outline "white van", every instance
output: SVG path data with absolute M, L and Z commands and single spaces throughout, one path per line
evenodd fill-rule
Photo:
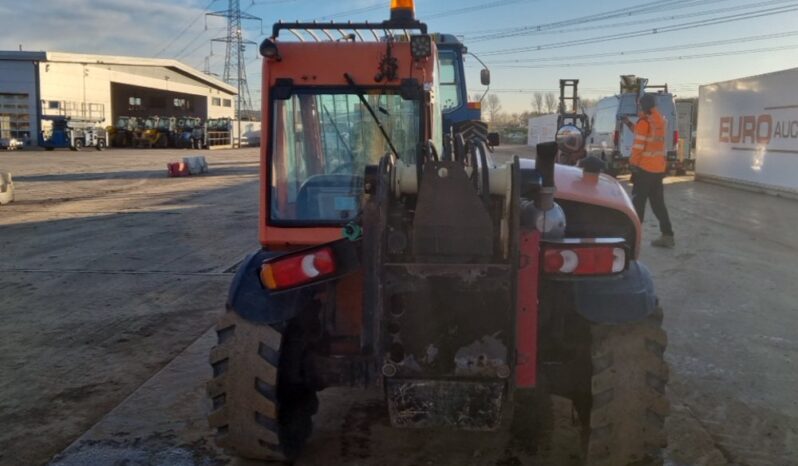
M 627 171 L 634 138 L 633 131 L 621 122 L 623 117 L 627 117 L 634 123 L 638 120 L 637 93 L 626 93 L 601 99 L 591 112 L 591 123 L 592 131 L 586 143 L 587 153 L 600 158 L 605 161 L 608 173 L 616 175 Z M 667 149 L 667 156 L 670 166 L 676 162 L 679 136 L 676 108 L 673 95 L 665 91 L 655 93 L 658 108 L 667 122 L 667 133 L 671 137 L 666 137 Z

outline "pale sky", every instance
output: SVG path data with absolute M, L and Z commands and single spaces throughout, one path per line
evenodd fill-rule
M 624 0 L 606 1 L 573 0 L 569 2 L 550 0 L 417 0 L 417 17 L 428 23 L 432 32 L 448 32 L 462 36 L 468 48 L 489 64 L 492 71 L 492 88 L 500 96 L 504 110 L 512 112 L 531 110 L 532 91 L 556 91 L 561 78 L 579 78 L 583 96 L 593 98 L 616 93 L 621 73 L 649 77 L 652 83 L 668 83 L 679 97 L 695 96 L 701 84 L 764 73 L 798 66 L 798 0 Z M 222 73 L 224 44 L 213 44 L 213 56 L 209 39 L 224 36 L 224 19 L 203 16 L 203 12 L 227 9 L 227 0 L 166 0 L 141 2 L 128 0 L 0 0 L 0 17 L 4 25 L 0 31 L 0 50 L 40 50 L 176 58 L 201 70 L 208 58 L 212 72 Z M 348 12 L 334 20 L 382 20 L 388 16 L 389 0 L 343 0 L 324 2 L 309 0 L 241 0 L 241 9 L 263 18 L 263 32 L 268 34 L 275 20 L 329 19 L 329 15 Z M 247 50 L 250 87 L 256 100 L 259 96 L 260 76 L 256 47 Z M 481 90 L 476 62 L 469 59 L 468 78 L 472 92 Z M 259 22 L 245 22 L 247 39 L 259 42 L 263 37 Z M 627 36 L 633 32 L 637 36 L 606 40 L 610 36 Z M 580 43 L 593 38 L 590 44 Z

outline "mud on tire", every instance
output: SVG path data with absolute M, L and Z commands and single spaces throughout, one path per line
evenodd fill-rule
M 667 342 L 666 333 L 661 329 L 662 312 L 659 308 L 653 315 L 641 322 L 619 325 L 591 325 L 592 343 L 591 355 L 593 370 L 591 387 L 592 401 L 589 426 L 585 433 L 585 466 L 650 466 L 662 464 L 662 449 L 668 444 L 664 424 L 669 411 L 669 404 L 665 392 L 669 371 L 663 357 Z
M 304 385 L 288 374 L 301 372 L 301 360 L 304 349 L 301 338 L 288 326 L 283 330 L 267 325 L 260 325 L 247 321 L 234 312 L 228 311 L 217 324 L 218 344 L 211 351 L 210 360 L 214 377 L 207 383 L 207 392 L 212 404 L 212 409 L 208 417 L 210 427 L 215 430 L 215 441 L 218 446 L 238 456 L 262 460 L 285 461 L 295 458 L 312 432 L 312 417 L 319 408 L 315 390 Z

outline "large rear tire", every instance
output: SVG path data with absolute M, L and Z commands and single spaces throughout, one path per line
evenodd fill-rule
M 218 344 L 211 351 L 210 360 L 214 378 L 207 383 L 207 391 L 213 406 L 208 418 L 210 426 L 216 430 L 216 444 L 238 456 L 259 460 L 290 461 L 298 455 L 312 431 L 312 417 L 318 409 L 318 401 L 315 390 L 302 380 L 302 359 L 306 350 L 302 332 L 290 324 L 282 331 L 273 326 L 255 324 L 244 319 L 232 311 L 228 311 L 217 324 Z
M 589 420 L 583 419 L 584 430 L 583 441 L 586 466 L 657 466 L 663 464 L 662 451 L 667 444 L 667 438 L 664 426 L 669 410 L 669 403 L 665 392 L 669 371 L 663 357 L 667 344 L 667 337 L 662 327 L 662 310 L 658 310 L 642 322 L 618 325 L 591 325 L 592 346 L 591 353 L 592 366 L 591 401 L 589 409 Z

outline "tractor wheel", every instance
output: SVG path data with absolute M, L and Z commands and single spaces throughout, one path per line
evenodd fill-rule
M 319 407 L 315 389 L 301 381 L 301 366 L 306 346 L 300 330 L 289 324 L 283 332 L 270 325 L 260 325 L 247 321 L 232 311 L 228 311 L 217 324 L 218 344 L 212 349 L 210 359 L 214 377 L 207 383 L 207 391 L 212 403 L 212 410 L 208 418 L 210 426 L 216 430 L 216 444 L 238 456 L 262 460 L 291 461 L 299 454 L 312 430 L 312 417 Z
M 102 151 L 106 148 L 106 144 L 105 139 L 98 139 L 96 145 L 96 150 L 101 151 Z
M 75 139 L 74 144 L 74 145 L 72 148 L 73 151 L 81 151 L 83 148 L 83 140 L 79 139 Z
M 641 322 L 618 325 L 591 325 L 592 342 L 591 357 L 592 363 L 591 396 L 587 416 L 582 415 L 585 466 L 662 466 L 662 449 L 668 444 L 664 426 L 669 410 L 669 404 L 665 392 L 669 370 L 663 358 L 668 339 L 662 327 L 662 312 L 659 308 L 653 315 Z

